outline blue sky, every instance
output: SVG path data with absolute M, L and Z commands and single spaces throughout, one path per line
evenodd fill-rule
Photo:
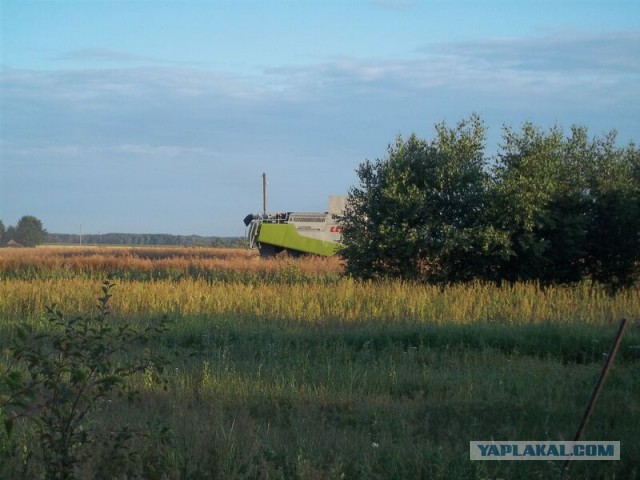
M 358 182 L 354 171 L 363 160 L 381 158 L 398 134 L 432 138 L 434 124 L 444 120 L 452 125 L 476 111 L 488 125 L 487 155 L 495 152 L 504 124 L 518 129 L 527 120 L 541 127 L 583 125 L 595 136 L 616 128 L 620 144 L 640 140 L 640 4 L 637 0 L 570 1 L 420 1 L 416 0 L 266 1 L 112 0 L 54 1 L 0 0 L 0 220 L 14 226 L 22 215 L 36 215 L 50 232 L 119 232 L 218 235 L 244 235 L 243 216 L 261 209 L 261 173 L 269 175 L 269 210 L 325 210 L 328 195 L 343 193 Z

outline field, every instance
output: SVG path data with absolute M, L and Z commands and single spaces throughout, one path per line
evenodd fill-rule
M 183 479 L 218 478 L 326 478 L 525 479 L 560 478 L 561 462 L 470 462 L 470 440 L 570 440 L 574 435 L 621 317 L 630 320 L 620 351 L 587 428 L 583 439 L 621 441 L 621 461 L 573 462 L 569 478 L 640 479 L 640 379 L 639 330 L 640 292 L 637 288 L 609 295 L 605 289 L 591 284 L 543 288 L 535 284 L 496 285 L 477 283 L 444 288 L 397 282 L 361 283 L 342 277 L 339 259 L 260 259 L 248 251 L 199 248 L 44 248 L 0 251 L 0 373 L 7 367 L 9 345 L 23 323 L 45 333 L 50 326 L 44 313 L 46 306 L 56 304 L 70 317 L 94 311 L 101 282 L 110 272 L 114 278 L 111 323 L 144 326 L 166 317 L 169 329 L 148 347 L 173 358 L 166 375 L 166 390 L 142 373 L 131 378 L 141 394 L 134 403 L 116 397 L 95 407 L 87 421 L 87 429 L 106 432 L 115 422 L 150 432 L 127 439 L 129 455 L 115 454 L 103 443 L 89 445 L 90 454 L 77 471 L 78 477 Z M 23 422 L 8 439 L 0 436 L 1 477 L 41 477 L 42 465 L 33 425 Z

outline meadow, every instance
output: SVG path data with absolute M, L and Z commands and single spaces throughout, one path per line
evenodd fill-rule
M 50 326 L 44 308 L 55 303 L 70 317 L 94 311 L 101 281 L 110 273 L 114 280 L 111 323 L 144 326 L 165 319 L 169 329 L 147 347 L 171 357 L 164 388 L 142 373 L 131 378 L 141 394 L 134 403 L 116 397 L 95 407 L 86 428 L 106 432 L 116 422 L 148 433 L 127 438 L 129 455 L 111 450 L 106 442 L 86 446 L 90 454 L 77 472 L 78 478 L 168 478 L 173 479 L 228 478 L 416 478 L 435 479 L 560 478 L 561 462 L 470 462 L 470 440 L 570 440 L 574 435 L 621 317 L 630 319 L 618 356 L 587 428 L 583 439 L 621 441 L 621 461 L 573 462 L 569 478 L 627 479 L 640 478 L 640 369 L 638 313 L 640 309 L 640 288 L 624 290 L 611 295 L 605 288 L 585 282 L 570 286 L 467 284 L 444 287 L 397 282 L 357 282 L 343 276 L 339 259 L 302 258 L 259 259 L 253 252 L 232 249 L 172 248 L 40 247 L 36 249 L 0 250 L 0 373 L 9 360 L 7 350 L 22 324 L 44 333 Z M 0 437 L 0 477 L 40 478 L 43 469 L 32 424 L 24 422 L 7 438 Z

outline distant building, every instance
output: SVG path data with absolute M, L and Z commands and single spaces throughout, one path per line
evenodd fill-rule
M 13 240 L 9 240 L 6 245 L 9 248 L 23 248 L 25 247 L 12 239 Z

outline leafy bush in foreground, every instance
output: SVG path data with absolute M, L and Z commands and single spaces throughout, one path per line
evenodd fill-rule
M 0 410 L 8 440 L 3 447 L 11 454 L 11 435 L 17 422 L 26 420 L 33 423 L 39 442 L 46 479 L 74 479 L 74 469 L 89 455 L 86 446 L 105 433 L 92 430 L 91 413 L 115 394 L 133 399 L 136 393 L 127 380 L 135 373 L 144 372 L 146 378 L 157 380 L 167 362 L 165 358 L 154 355 L 149 349 L 142 349 L 140 355 L 134 354 L 149 341 L 151 335 L 162 330 L 163 326 L 140 331 L 125 324 L 115 327 L 108 322 L 110 292 L 114 285 L 110 280 L 102 284 L 102 295 L 98 300 L 98 315 L 68 318 L 54 306 L 47 309 L 51 329 L 45 333 L 35 334 L 29 327 L 20 327 L 9 351 L 9 361 L 6 370 L 0 374 Z M 123 427 L 106 433 L 113 444 L 112 451 L 117 454 L 123 444 L 136 434 Z

